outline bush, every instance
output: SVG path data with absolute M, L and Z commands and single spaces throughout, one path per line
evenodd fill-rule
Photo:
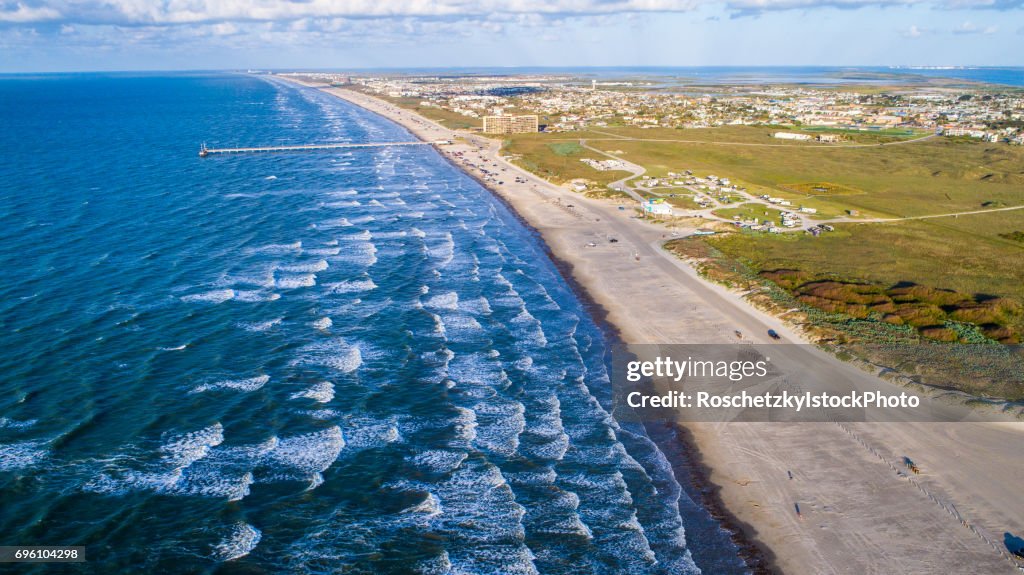
M 957 333 L 952 329 L 942 326 L 928 326 L 920 330 L 921 335 L 926 338 L 943 342 L 954 342 L 959 340 Z

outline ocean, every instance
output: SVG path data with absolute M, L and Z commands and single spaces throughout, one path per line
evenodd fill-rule
M 0 545 L 85 545 L 88 563 L 26 566 L 19 573 L 551 573 L 742 573 L 745 568 L 729 535 L 698 502 L 697 488 L 677 483 L 668 460 L 639 427 L 618 424 L 609 414 L 608 337 L 561 275 L 537 237 L 483 188 L 426 145 L 198 158 L 199 146 L 409 141 L 413 136 L 393 123 L 323 93 L 264 77 L 224 74 L 85 74 L 11 77 L 0 80 L 0 216 L 0 422 Z

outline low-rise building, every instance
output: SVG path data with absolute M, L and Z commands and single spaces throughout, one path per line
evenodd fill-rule
M 789 132 L 777 132 L 773 134 L 773 137 L 779 139 L 804 141 L 812 139 L 811 135 Z

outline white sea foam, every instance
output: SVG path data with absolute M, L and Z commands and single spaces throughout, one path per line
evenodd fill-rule
M 214 558 L 220 561 L 229 561 L 243 557 L 249 554 L 259 543 L 262 535 L 260 530 L 247 523 L 239 522 L 232 526 L 230 531 L 221 542 L 216 545 L 213 550 Z
M 492 314 L 492 311 L 488 301 L 484 296 L 460 301 L 460 309 L 468 313 L 479 316 Z
M 348 200 L 346 201 L 340 201 L 325 203 L 323 207 L 334 209 L 346 208 L 353 207 L 357 207 L 362 205 L 361 201 L 355 200 Z
M 443 512 L 437 496 L 432 493 L 427 493 L 424 500 L 401 511 L 402 514 L 421 514 L 429 517 L 433 517 L 439 515 Z
M 228 501 L 240 501 L 246 496 L 250 494 L 250 487 L 254 482 L 254 477 L 252 472 L 246 472 L 242 477 L 239 483 L 230 485 L 226 493 Z
M 461 451 L 441 450 L 427 450 L 416 454 L 407 458 L 409 462 L 432 473 L 449 473 L 459 467 L 468 456 L 466 452 Z
M 299 349 L 299 357 L 292 363 L 297 365 L 320 366 L 330 368 L 345 373 L 351 372 L 359 368 L 362 363 L 362 357 L 359 345 L 351 345 L 342 338 L 337 337 L 307 345 Z
M 263 178 L 266 180 L 276 180 L 278 176 L 274 175 L 270 175 Z
M 323 221 L 319 223 L 317 227 L 322 228 L 327 228 L 348 227 L 354 225 L 346 218 L 342 217 Z
M 552 485 L 558 477 L 557 473 L 553 469 L 547 468 L 541 471 L 529 471 L 510 473 L 506 474 L 507 480 L 513 485 Z
M 235 300 L 243 302 L 264 302 L 275 301 L 281 298 L 281 294 L 260 290 L 239 290 L 235 292 Z
M 227 380 L 204 384 L 195 387 L 190 393 L 199 393 L 213 390 L 226 389 L 244 392 L 248 392 L 255 391 L 263 387 L 270 379 L 269 375 L 261 375 L 256 377 L 234 380 Z
M 267 461 L 289 467 L 309 474 L 322 472 L 329 468 L 339 456 L 345 444 L 340 427 L 336 426 L 327 429 L 302 435 L 289 437 L 280 439 L 275 448 L 266 455 Z
M 221 303 L 235 298 L 235 290 L 231 289 L 220 289 L 194 294 L 186 295 L 180 297 L 181 301 L 188 302 Z
M 476 438 L 477 421 L 475 412 L 467 408 L 456 406 L 458 414 L 452 421 L 453 430 L 455 434 L 454 443 L 471 442 Z
M 405 231 L 395 231 L 393 232 L 377 232 L 373 234 L 373 237 L 379 239 L 390 239 L 406 237 L 409 233 Z
M 235 286 L 239 285 L 248 286 L 253 286 L 265 288 L 269 288 L 274 286 L 274 282 L 272 269 L 267 269 L 258 273 L 247 275 L 234 275 L 226 277 L 223 283 Z
M 302 251 L 302 241 L 297 241 L 289 244 L 270 244 L 247 250 L 250 252 L 272 254 L 283 254 Z
M 160 351 L 179 351 L 184 350 L 188 347 L 187 343 L 179 346 L 169 347 L 158 347 L 157 350 Z M 0 428 L 2 428 L 2 424 L 0 424 Z M 3 418 L 0 418 L 1 423 Z
M 368 241 L 373 238 L 373 234 L 368 230 L 364 230 L 358 233 L 341 236 L 338 239 L 342 241 Z
M 526 428 L 525 407 L 517 401 L 501 399 L 493 399 L 476 404 L 473 408 L 478 418 L 477 434 L 474 442 L 480 448 L 507 456 L 514 454 L 520 445 L 520 436 Z
M 303 398 L 312 399 L 320 403 L 329 403 L 334 397 L 335 392 L 333 383 L 327 382 L 320 382 L 305 390 L 292 394 L 292 399 Z
M 333 197 L 347 197 L 357 195 L 360 193 L 356 190 L 345 190 L 343 191 L 336 191 L 328 192 L 326 195 Z
M 324 287 L 334 294 L 340 294 L 367 291 L 375 289 L 378 287 L 370 278 L 365 280 L 352 280 L 325 284 Z
M 310 287 L 316 285 L 316 274 L 309 274 L 280 276 L 276 278 L 276 286 L 280 289 L 295 289 L 303 287 Z
M 284 318 L 281 317 L 261 322 L 241 322 L 237 325 L 246 331 L 257 332 L 261 332 L 266 331 L 282 323 L 283 319 Z
M 332 327 L 333 323 L 332 319 L 329 317 L 322 317 L 312 322 L 311 325 L 314 328 L 320 330 L 325 331 Z
M 438 309 L 454 310 L 458 309 L 459 298 L 457 293 L 454 291 L 439 294 L 432 297 L 425 302 L 425 306 Z
M 402 442 L 402 437 L 397 425 L 394 421 L 382 421 L 365 418 L 358 418 L 349 421 L 345 431 L 345 435 L 347 442 L 347 447 L 355 451 L 378 448 L 393 443 Z
M 309 273 L 323 271 L 329 268 L 329 264 L 325 259 L 321 259 L 314 262 L 279 266 L 277 269 L 282 272 L 295 273 Z
M 376 246 L 370 242 L 360 242 L 349 244 L 344 251 L 337 256 L 333 256 L 332 260 L 338 261 L 342 261 L 368 267 L 371 266 L 377 262 L 376 254 L 377 250 Z
M 164 460 L 177 468 L 186 467 L 206 456 L 212 447 L 219 445 L 224 441 L 223 426 L 218 422 L 210 426 L 196 431 L 171 436 L 159 449 Z
M 5 417 L 0 417 L 0 429 L 15 429 L 17 430 L 30 428 L 35 425 L 38 421 L 37 419 L 21 420 L 16 420 Z
M 437 260 L 441 267 L 448 265 L 454 257 L 454 241 L 451 232 L 445 232 L 442 237 L 441 241 L 432 246 L 428 245 L 428 255 L 433 259 Z
M 491 341 L 489 334 L 473 316 L 459 312 L 443 312 L 441 316 L 445 336 L 449 342 L 471 344 L 479 346 L 488 345 Z
M 303 253 L 316 256 L 331 256 L 336 255 L 340 252 L 341 248 L 336 246 L 331 247 L 309 248 L 304 250 Z
M 48 455 L 45 441 L 39 440 L 28 440 L 19 442 L 0 444 L 0 471 L 9 471 L 27 468 L 41 463 Z

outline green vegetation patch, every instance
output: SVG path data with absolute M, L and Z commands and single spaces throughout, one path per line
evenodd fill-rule
M 517 158 L 513 161 L 525 169 L 556 184 L 560 184 L 576 179 L 586 179 L 603 186 L 627 176 L 630 172 L 620 171 L 605 171 L 597 170 L 579 160 L 586 158 L 603 160 L 608 158 L 584 148 L 576 141 L 570 141 L 554 139 L 548 134 L 539 133 L 535 134 L 512 134 L 504 141 L 503 152 Z
M 923 337 L 939 341 L 962 341 L 958 331 L 949 326 L 954 323 L 976 326 L 985 336 L 1005 344 L 1020 343 L 1020 334 L 1011 326 L 1019 321 L 1024 311 L 1020 303 L 1007 298 L 976 296 L 914 284 L 899 284 L 887 287 L 881 284 L 848 282 L 819 278 L 805 271 L 786 269 L 761 271 L 760 276 L 771 281 L 790 292 L 799 302 L 829 313 L 843 314 L 856 319 L 876 319 L 895 325 L 907 325 L 917 329 Z
M 747 203 L 736 207 L 715 209 L 712 213 L 721 217 L 731 218 L 738 216 L 745 220 L 750 220 L 756 218 L 760 221 L 778 221 L 781 217 L 781 211 L 777 209 L 766 207 L 765 205 L 757 203 Z
M 778 187 L 791 192 L 808 196 L 830 196 L 853 195 L 859 195 L 867 193 L 862 190 L 850 186 L 828 182 L 810 182 L 806 183 L 783 184 Z
M 1021 243 L 1024 243 L 1024 231 L 1015 231 L 1011 232 L 999 234 L 1000 237 L 1013 241 Z
M 557 156 L 568 156 L 582 152 L 585 149 L 577 143 L 573 142 L 562 142 L 558 143 L 551 143 L 547 145 Z
M 779 269 L 759 274 L 742 262 L 732 258 L 715 247 L 724 236 L 715 236 L 715 241 L 704 238 L 684 238 L 667 242 L 663 247 L 678 256 L 695 262 L 701 275 L 712 281 L 745 291 L 752 305 L 796 322 L 813 339 L 842 358 L 861 358 L 912 377 L 925 384 L 957 389 L 976 395 L 1024 401 L 1024 352 L 1017 346 L 999 345 L 995 342 L 1014 342 L 1024 330 L 989 323 L 980 325 L 958 320 L 989 321 L 997 317 L 1022 319 L 1018 303 L 982 296 L 975 296 L 913 284 L 887 285 L 868 282 L 844 282 L 805 271 Z M 793 295 L 805 287 L 802 294 L 827 300 L 834 312 L 810 305 Z M 862 308 L 868 311 L 862 319 L 841 312 L 852 311 L 860 316 Z M 914 328 L 908 321 L 923 325 Z

